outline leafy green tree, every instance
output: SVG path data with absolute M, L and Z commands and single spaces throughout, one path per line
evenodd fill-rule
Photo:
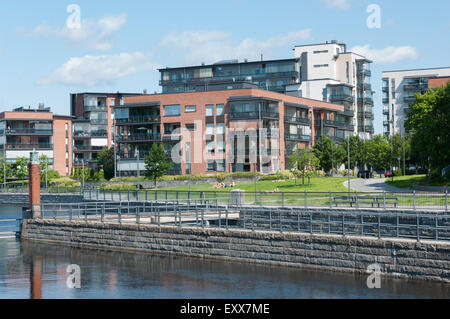
M 412 151 L 419 162 L 428 165 L 430 176 L 439 176 L 442 169 L 450 164 L 450 87 L 448 84 L 434 90 L 430 90 L 423 94 L 416 94 L 414 103 L 412 104 L 405 123 L 405 129 L 412 134 L 411 145 Z
M 310 173 L 316 170 L 319 166 L 319 161 L 312 150 L 308 147 L 304 149 L 296 149 L 293 153 L 289 158 L 289 162 L 290 168 L 295 177 L 295 184 L 297 184 L 297 178 L 302 176 L 302 184 L 304 184 L 304 177 L 311 177 Z
M 318 141 L 313 148 L 314 155 L 316 156 L 319 161 L 319 165 L 327 172 L 331 171 L 334 166 L 334 150 L 336 149 L 335 144 L 328 136 L 322 135 Z
M 366 154 L 366 160 L 369 168 L 373 162 L 373 169 L 385 169 L 390 167 L 390 144 L 386 137 L 382 135 L 375 135 L 371 140 L 367 140 L 364 144 L 364 150 Z
M 25 157 L 19 157 L 21 158 L 17 158 L 15 164 L 12 166 L 14 166 L 13 171 L 14 176 L 19 180 L 25 180 L 28 176 L 28 169 L 29 159 Z
M 354 136 L 350 137 L 350 168 L 348 166 L 348 138 L 344 140 L 343 147 L 345 151 L 346 156 L 344 162 L 347 168 L 348 169 L 354 169 L 356 166 L 356 162 L 357 162 L 359 166 L 366 163 L 366 156 L 364 153 L 364 141 L 358 136 Z
M 45 183 L 46 179 L 46 175 L 47 177 L 47 182 L 49 183 L 54 179 L 60 178 L 60 174 L 56 171 L 50 168 L 49 169 L 50 163 L 50 159 L 45 155 L 41 155 L 39 159 L 40 163 L 40 179 L 41 183 Z
M 105 147 L 102 152 L 98 154 L 97 162 L 99 166 L 103 168 L 103 173 L 105 180 L 109 180 L 113 178 L 115 174 L 114 148 L 107 149 L 109 148 Z
M 0 183 L 3 183 L 5 175 L 6 175 L 6 180 L 12 177 L 13 175 L 11 164 L 8 163 L 5 158 L 0 158 Z
M 157 179 L 165 175 L 172 165 L 173 164 L 167 161 L 163 145 L 154 143 L 151 148 L 149 154 L 145 159 L 145 165 L 146 169 L 145 176 L 150 179 L 154 181 L 156 189 L 157 183 Z

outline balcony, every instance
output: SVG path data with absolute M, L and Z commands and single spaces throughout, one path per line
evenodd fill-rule
M 107 119 L 90 119 L 90 123 L 93 124 L 100 124 L 107 125 L 108 123 Z
M 363 98 L 358 98 L 358 104 L 362 104 L 364 102 L 365 105 L 374 105 L 373 98 L 371 97 L 365 97 Z
M 336 121 L 332 120 L 323 120 L 323 122 L 324 126 L 331 127 L 343 128 L 346 124 L 345 122 Z
M 330 95 L 330 102 L 334 103 L 335 102 L 347 102 L 352 103 L 354 102 L 354 98 L 352 95 L 342 94 L 337 94 L 335 95 Z
M 372 89 L 371 84 L 367 83 L 359 83 L 357 86 L 358 90 L 371 91 Z
M 311 123 L 310 119 L 301 117 L 289 116 L 285 116 L 285 122 L 287 123 L 300 124 L 304 124 L 309 125 Z
M 310 142 L 311 140 L 311 136 L 309 135 L 291 134 L 285 134 L 285 138 L 286 140 L 290 140 L 306 142 Z
M 403 86 L 403 90 L 406 91 L 415 91 L 413 92 L 427 91 L 428 89 L 428 84 L 423 84 L 423 83 L 421 84 L 407 84 Z
M 2 134 L 5 133 L 5 135 L 37 135 L 44 136 L 53 135 L 53 130 L 51 129 L 42 129 L 22 128 L 14 128 L 12 129 L 8 129 L 4 131 L 2 130 L 0 131 L 0 135 L 4 135 Z
M 389 93 L 389 87 L 382 87 L 382 92 L 387 93 Z
M 336 143 L 341 144 L 344 142 L 344 138 L 339 137 L 335 136 L 328 136 L 330 139 Z
M 120 142 L 144 142 L 161 141 L 161 134 L 132 134 L 128 135 L 118 135 L 117 137 L 117 141 Z
M 355 111 L 351 109 L 344 109 L 344 116 L 351 117 L 353 117 L 355 113 Z
M 87 112 L 107 112 L 107 109 L 106 105 L 96 106 L 91 106 L 85 105 L 84 107 L 84 111 Z
M 374 114 L 371 112 L 358 112 L 358 117 L 363 118 L 363 117 L 367 119 L 371 119 L 373 120 L 374 118 Z
M 100 146 L 82 145 L 75 145 L 74 147 L 74 151 L 77 152 L 89 152 L 96 151 L 94 152 L 102 151 L 105 146 Z
M 108 136 L 108 135 L 107 131 L 90 131 L 92 132 L 86 131 L 77 131 L 73 133 L 73 137 L 76 138 L 87 138 L 96 137 L 96 138 L 100 137 L 107 138 Z
M 157 115 L 153 116 L 135 116 L 124 119 L 116 119 L 116 125 L 136 124 L 156 124 L 161 122 L 161 117 L 160 115 Z
M 383 121 L 383 126 L 389 126 L 390 125 L 390 121 Z
M 413 96 L 408 96 L 403 98 L 404 102 L 408 103 L 413 102 L 415 101 L 415 97 Z
M 390 112 L 389 108 L 383 108 L 383 115 L 389 115 L 390 113 Z
M 162 140 L 166 142 L 173 141 L 181 141 L 181 135 L 174 135 L 170 134 L 168 135 L 164 135 L 162 138 Z
M 32 149 L 41 150 L 53 150 L 53 144 L 41 143 L 30 143 L 26 144 L 12 143 L 7 143 L 6 145 L 6 149 L 21 150 L 34 150 Z
M 357 71 L 357 75 L 364 76 L 362 75 L 370 77 L 371 75 L 371 71 L 367 69 L 360 69 Z
M 358 126 L 358 130 L 359 132 L 374 133 L 374 127 L 371 125 L 367 125 L 365 126 Z
M 231 120 L 246 119 L 258 119 L 259 117 L 263 118 L 272 119 L 279 119 L 279 113 L 270 112 L 262 111 L 261 112 L 255 111 L 252 111 L 248 112 L 233 112 L 229 114 L 229 119 Z
M 383 104 L 389 104 L 389 98 L 383 98 L 382 101 Z

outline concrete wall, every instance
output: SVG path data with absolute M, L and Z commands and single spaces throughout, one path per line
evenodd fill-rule
M 65 194 L 41 194 L 41 203 L 76 203 L 85 201 L 83 195 Z M 29 195 L 24 193 L 22 194 L 18 194 L 2 193 L 0 196 L 0 204 L 25 204 L 27 207 L 29 203 Z
M 256 232 L 237 230 L 186 228 L 167 226 L 159 227 L 155 226 L 121 225 L 39 220 L 26 220 L 23 225 L 22 238 L 28 240 L 72 245 L 99 249 L 140 251 L 163 254 L 172 254 L 192 257 L 260 263 L 282 266 L 301 267 L 331 271 L 358 273 L 365 274 L 368 264 L 378 263 L 382 268 L 383 275 L 397 277 L 438 281 L 450 283 L 450 244 L 441 242 L 428 243 L 405 240 L 380 240 L 358 237 L 345 237 L 330 235 L 309 235 L 288 233 Z

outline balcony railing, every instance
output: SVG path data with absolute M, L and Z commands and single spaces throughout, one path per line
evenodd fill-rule
M 42 129 L 22 128 L 11 128 L 13 129 L 1 130 L 0 131 L 0 135 L 4 135 L 2 134 L 5 133 L 5 135 L 53 135 L 53 130 L 51 129 Z
M 90 123 L 93 124 L 104 124 L 104 125 L 108 124 L 108 123 L 107 119 L 90 119 Z
M 389 87 L 382 87 L 382 92 L 388 93 L 389 91 Z
M 291 134 L 285 134 L 285 139 L 287 140 L 291 140 L 302 141 L 309 142 L 311 140 L 311 136 L 309 135 Z
M 369 105 L 374 105 L 373 98 L 369 97 L 365 97 L 363 98 L 358 98 L 358 103 L 361 104 L 363 103 Z
M 289 123 L 304 124 L 305 124 L 309 125 L 311 122 L 309 118 L 298 117 L 292 116 L 285 116 L 285 122 Z
M 7 143 L 6 145 L 6 149 L 25 149 L 30 150 L 34 149 L 39 150 L 52 150 L 53 148 L 53 144 L 41 143 L 30 143 L 26 144 L 12 143 Z
M 354 97 L 352 95 L 342 94 L 337 94 L 333 95 L 330 95 L 330 102 L 335 102 L 344 101 L 353 103 L 354 101 Z
M 349 117 L 353 117 L 355 112 L 353 111 L 355 110 L 349 109 L 344 109 L 344 115 Z
M 428 84 L 407 84 L 403 86 L 404 91 L 424 91 L 428 90 Z
M 131 134 L 129 135 L 118 135 L 117 138 L 118 141 L 132 142 L 135 141 L 160 141 L 161 139 L 161 134 Z
M 77 131 L 73 133 L 73 136 L 79 138 L 99 137 L 107 137 L 108 135 L 107 131 L 90 131 L 92 132 L 86 131 Z
M 365 126 L 358 126 L 359 133 L 360 132 L 364 132 L 364 131 L 368 133 L 373 133 L 374 131 L 374 127 L 371 125 L 367 125 Z
M 261 117 L 262 118 L 279 119 L 279 113 L 263 111 L 260 112 L 256 111 L 251 111 L 249 112 L 233 112 L 229 114 L 230 119 L 258 119 L 260 115 Z
M 382 101 L 383 104 L 389 104 L 389 98 L 383 98 Z
M 390 122 L 391 121 L 383 121 L 383 126 L 389 126 Z
M 357 86 L 358 89 L 360 90 L 371 91 L 372 89 L 371 84 L 367 83 L 359 83 Z
M 124 119 L 116 119 L 116 124 L 120 125 L 121 124 L 132 124 L 137 123 L 135 124 L 152 123 L 160 123 L 161 121 L 161 117 L 160 115 L 156 115 L 154 116 L 135 116 Z
M 87 112 L 107 112 L 107 109 L 106 105 L 96 106 L 91 106 L 85 105 L 84 107 L 84 111 Z
M 357 72 L 358 75 L 365 75 L 370 77 L 371 75 L 371 71 L 366 69 L 359 69 Z
M 383 115 L 389 115 L 390 113 L 390 112 L 389 108 L 383 108 Z
M 181 141 L 181 135 L 169 134 L 171 135 L 164 135 L 162 139 L 164 140 L 162 141 Z
M 406 96 L 408 97 L 404 97 L 404 102 L 413 102 L 415 101 L 415 97 L 413 96 Z
M 99 146 L 81 145 L 75 145 L 74 147 L 74 151 L 102 151 L 105 146 Z

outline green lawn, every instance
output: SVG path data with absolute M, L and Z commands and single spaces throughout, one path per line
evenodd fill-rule
M 425 180 L 426 179 L 426 175 L 411 175 L 409 176 L 398 176 L 394 177 L 394 181 L 392 181 L 392 178 L 388 178 L 385 182 L 390 185 L 395 187 L 402 188 L 411 188 L 415 184 L 419 184 Z
M 310 179 L 312 180 L 309 186 L 307 178 L 304 185 L 302 185 L 302 180 L 298 179 L 296 184 L 294 180 L 288 180 L 279 182 L 277 181 L 261 181 L 257 183 L 257 191 L 260 192 L 273 191 L 277 189 L 281 192 L 302 192 L 306 191 L 311 192 L 345 192 L 348 190 L 342 184 L 349 179 L 345 178 L 341 178 L 323 177 L 324 178 L 315 177 Z M 191 185 L 191 191 L 229 191 L 233 189 L 241 189 L 247 192 L 255 192 L 255 187 L 253 182 L 246 182 L 244 183 L 237 183 L 235 188 L 228 188 L 216 190 L 214 184 L 206 185 Z M 188 191 L 190 186 L 179 186 L 181 187 L 159 188 L 157 189 L 163 190 Z

